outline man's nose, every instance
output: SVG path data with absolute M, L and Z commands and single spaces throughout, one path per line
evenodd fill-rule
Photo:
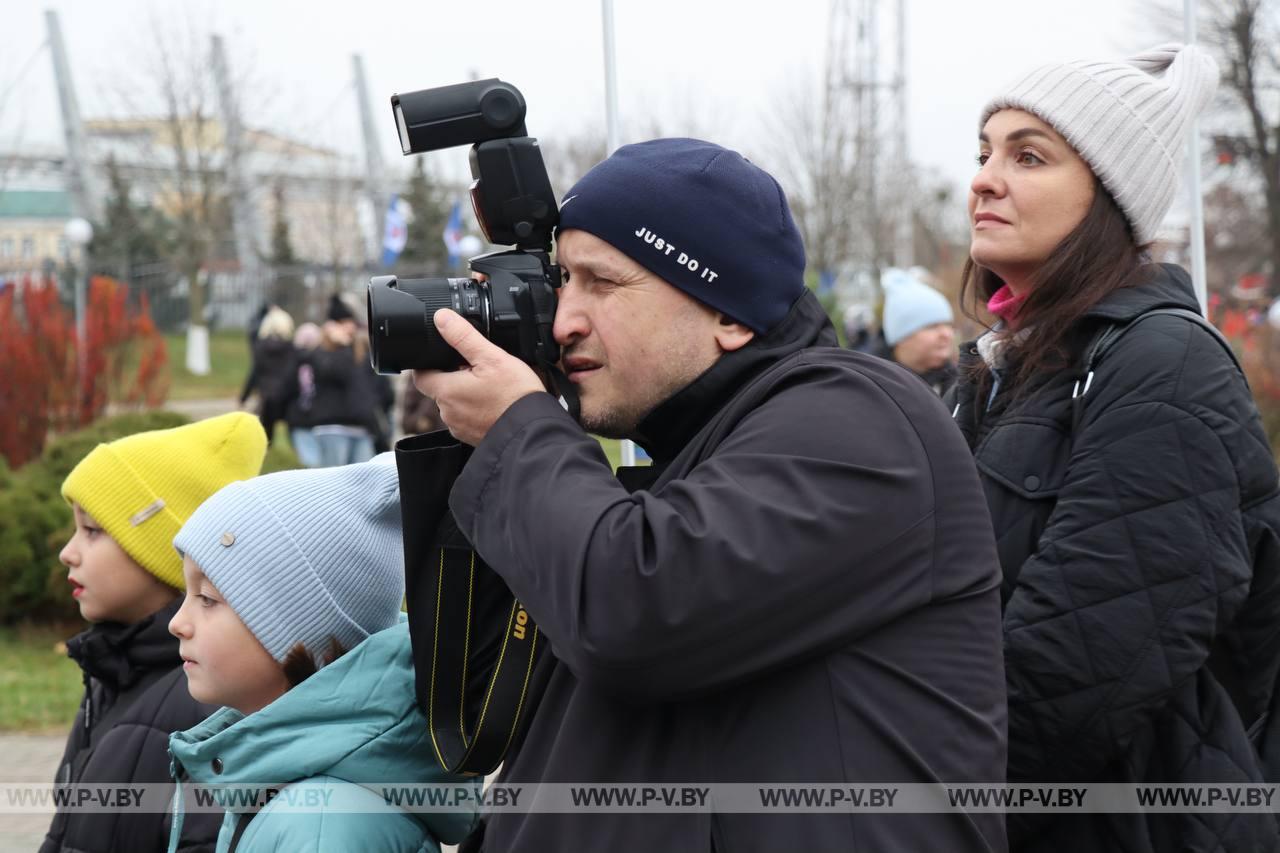
M 590 331 L 590 326 L 575 287 L 566 284 L 557 291 L 557 302 L 555 320 L 553 326 L 553 337 L 560 346 L 567 347 L 586 337 Z

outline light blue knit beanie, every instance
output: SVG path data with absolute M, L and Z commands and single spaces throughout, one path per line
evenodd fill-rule
M 397 469 L 389 451 L 366 463 L 330 468 L 284 471 L 230 484 L 202 504 L 178 532 L 173 545 L 197 564 L 268 653 L 280 661 L 301 641 L 319 664 L 327 663 L 330 636 L 349 650 L 369 636 L 396 624 L 404 593 L 404 571 Z
M 899 269 L 886 269 L 881 276 L 884 295 L 883 329 L 886 341 L 892 347 L 915 332 L 933 324 L 954 322 L 953 310 L 945 296 L 908 271 Z

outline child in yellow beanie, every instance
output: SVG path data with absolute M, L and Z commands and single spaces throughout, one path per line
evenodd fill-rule
M 76 531 L 59 554 L 82 616 L 94 625 L 67 642 L 68 653 L 84 671 L 85 694 L 56 776 L 58 784 L 105 785 L 170 782 L 167 740 L 171 732 L 191 728 L 217 709 L 194 701 L 187 692 L 177 640 L 166 628 L 182 601 L 183 562 L 172 547 L 173 538 L 202 502 L 229 483 L 254 477 L 260 471 L 268 441 L 257 417 L 239 411 L 175 428 L 141 433 L 95 447 L 63 482 L 62 495 L 72 505 Z M 40 851 L 142 851 L 167 849 L 170 819 L 166 812 L 58 812 Z M 221 822 L 221 814 L 198 814 L 182 826 L 182 847 L 213 845 Z

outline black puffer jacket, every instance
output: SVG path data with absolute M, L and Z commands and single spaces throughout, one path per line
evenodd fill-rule
M 58 784 L 170 783 L 168 741 L 170 733 L 191 728 L 218 709 L 197 702 L 189 695 L 176 639 L 168 633 L 167 625 L 180 604 L 180 600 L 136 624 L 101 623 L 68 641 L 68 653 L 85 670 L 86 690 L 56 776 Z M 139 853 L 167 850 L 170 831 L 169 812 L 113 812 L 56 813 L 39 853 Z M 219 813 L 190 814 L 183 824 L 179 851 L 213 851 L 223 815 Z
M 988 411 L 973 384 L 963 381 L 952 398 L 958 422 L 975 454 L 993 520 L 1003 572 L 1004 631 L 1009 700 L 1009 781 L 1249 783 L 1263 778 L 1246 730 L 1270 705 L 1280 654 L 1280 515 L 1277 470 L 1249 390 L 1226 352 L 1207 330 L 1184 318 L 1165 316 L 1146 319 L 1125 334 L 1099 364 L 1086 395 L 1079 431 L 1072 432 L 1072 392 L 1079 371 L 1065 371 L 1032 380 L 1022 394 L 998 393 Z M 1009 822 L 1011 848 L 1016 851 L 1270 851 L 1280 847 L 1272 814 L 1043 814 Z M 1078 354 L 1105 324 L 1124 323 L 1156 307 L 1197 308 L 1188 277 L 1180 268 L 1153 266 L 1148 283 L 1116 291 L 1096 306 L 1072 333 Z M 965 345 L 961 374 L 980 356 L 974 345 Z M 1241 697 L 1237 710 L 1225 684 Z

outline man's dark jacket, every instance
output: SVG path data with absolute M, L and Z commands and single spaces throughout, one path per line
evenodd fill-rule
M 1162 316 L 1144 320 L 1123 335 L 1099 363 L 1084 399 L 1080 429 L 1072 433 L 1072 393 L 1079 371 L 1061 369 L 1036 378 L 1021 394 L 997 393 L 988 412 L 971 382 L 957 386 L 956 417 L 976 456 L 993 521 L 1003 571 L 1004 637 L 1009 693 L 1009 781 L 1244 783 L 1261 781 L 1259 762 L 1245 730 L 1269 708 L 1280 658 L 1280 497 L 1275 464 L 1248 387 L 1224 349 L 1207 330 L 1182 317 Z M 1010 847 L 1018 851 L 1223 851 L 1277 850 L 1277 824 L 1271 814 L 1042 814 L 1009 821 Z M 1177 267 L 1150 267 L 1147 283 L 1115 291 L 1091 310 L 1071 336 L 1074 362 L 1104 325 L 1128 322 L 1148 310 L 1164 307 L 1197 308 L 1187 275 Z M 979 356 L 975 346 L 964 346 L 962 376 Z M 1241 698 L 1242 708 L 1232 704 L 1229 688 Z
M 168 633 L 167 625 L 180 604 L 179 600 L 132 626 L 102 622 L 68 641 L 68 651 L 85 672 L 86 690 L 56 776 L 56 783 L 115 786 L 119 783 L 170 783 L 168 735 L 194 726 L 218 709 L 194 701 L 188 692 L 176 638 Z M 167 850 L 170 832 L 170 812 L 59 812 L 55 816 L 39 853 L 140 853 Z M 213 851 L 222 820 L 222 813 L 189 814 L 184 824 L 179 851 Z
M 639 427 L 655 467 L 614 477 L 599 446 L 548 394 L 528 395 L 509 408 L 478 446 L 452 489 L 449 504 L 461 530 L 516 594 L 551 643 L 536 672 L 541 697 L 503 767 L 507 782 L 607 783 L 790 782 L 803 783 L 1002 782 L 1005 758 L 1005 705 L 999 634 L 998 572 L 987 513 L 971 457 L 941 401 L 910 372 L 873 357 L 832 348 L 836 337 L 816 299 L 806 293 L 775 330 L 730 354 L 655 410 Z M 482 840 L 485 851 L 796 851 L 1005 850 L 1004 829 L 999 814 L 529 814 L 491 814 Z M 415 644 L 431 629 L 410 607 Z

